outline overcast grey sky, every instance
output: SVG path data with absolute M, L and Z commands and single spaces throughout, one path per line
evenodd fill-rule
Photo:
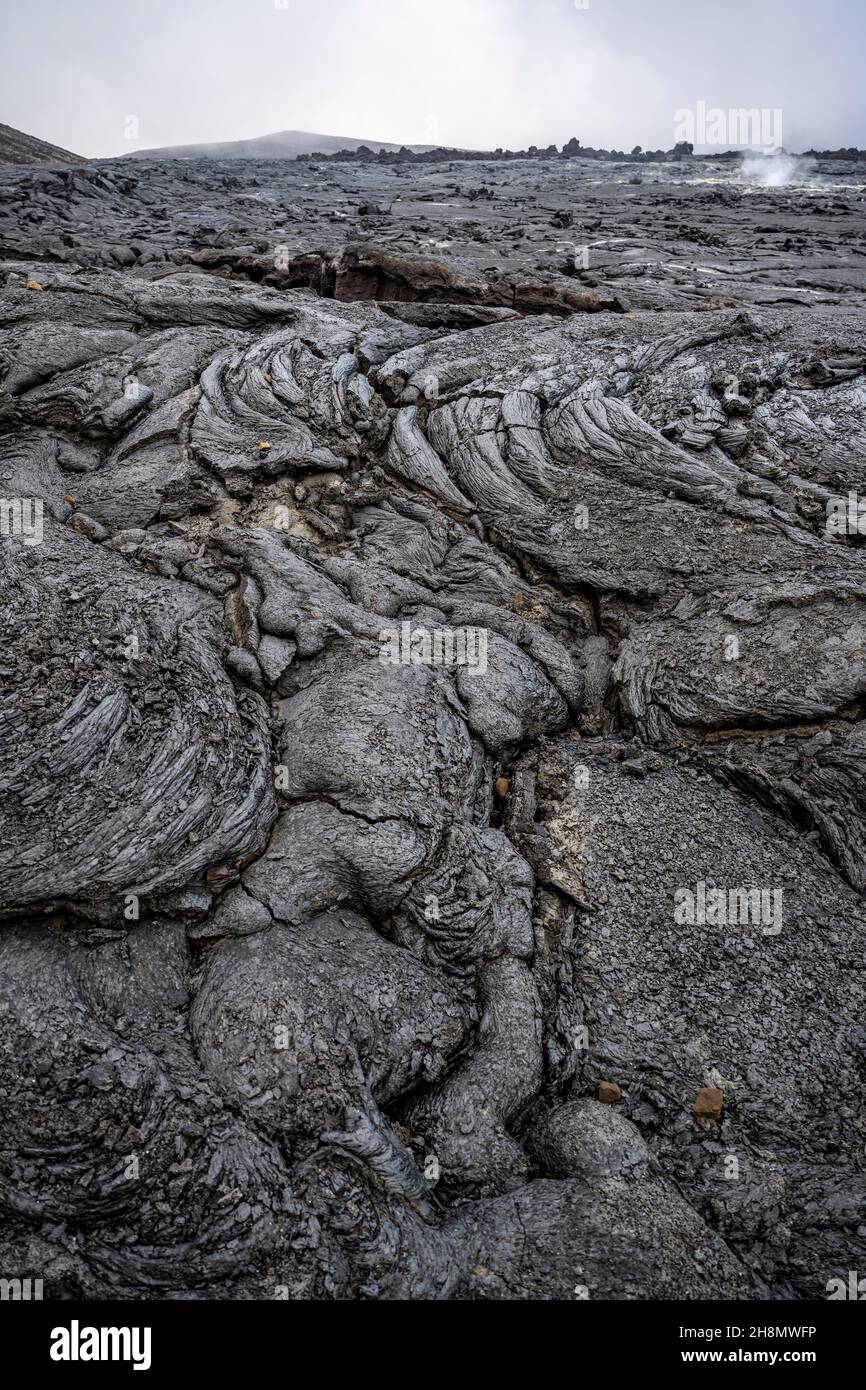
M 409 143 L 431 142 L 476 147 L 560 144 L 574 134 L 586 145 L 668 147 L 673 143 L 674 112 L 703 100 L 711 107 L 782 108 L 787 149 L 866 144 L 866 0 L 687 0 L 587 0 L 499 0 L 146 0 L 141 4 L 105 0 L 0 0 L 0 120 L 89 157 L 126 153 L 125 121 L 138 116 L 139 147 L 251 137 L 288 128 Z

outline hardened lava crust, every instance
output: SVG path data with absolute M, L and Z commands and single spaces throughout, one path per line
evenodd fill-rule
M 866 165 L 816 161 L 785 187 L 750 186 L 734 165 L 523 160 L 389 164 L 146 159 L 0 170 L 0 623 L 0 1270 L 43 1279 L 46 1299 L 817 1299 L 866 1263 L 865 985 L 866 798 L 866 446 Z

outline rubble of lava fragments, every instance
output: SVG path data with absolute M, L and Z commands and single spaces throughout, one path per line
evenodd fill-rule
M 816 165 L 810 183 L 764 190 L 701 162 L 510 161 L 105 161 L 74 168 L 0 168 L 0 622 L 0 1268 L 44 1277 L 46 1297 L 309 1299 L 821 1299 L 830 1279 L 865 1266 L 866 576 L 866 202 L 853 164 Z

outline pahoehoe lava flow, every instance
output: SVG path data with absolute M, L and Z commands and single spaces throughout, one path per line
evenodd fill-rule
M 0 495 L 3 507 L 0 734 L 0 1268 L 39 1268 L 56 1297 L 142 1299 L 561 1299 L 580 1286 L 605 1299 L 815 1299 L 836 1272 L 866 1268 L 863 943 L 866 930 L 866 527 L 827 528 L 836 501 L 866 491 L 866 215 L 862 163 L 813 161 L 808 185 L 755 188 L 731 164 L 431 158 L 385 160 L 140 159 L 0 168 Z

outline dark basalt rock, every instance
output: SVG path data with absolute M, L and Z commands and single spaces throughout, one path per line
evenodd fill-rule
M 221 160 L 0 169 L 0 495 L 3 499 L 0 740 L 0 1266 L 9 1273 L 39 1265 L 51 1296 L 454 1299 L 822 1298 L 828 1278 L 863 1266 L 863 1003 L 866 597 L 861 536 L 826 531 L 826 503 L 864 487 L 866 324 L 863 199 L 857 191 L 744 190 L 728 166 L 709 187 L 688 153 L 638 186 L 604 157 L 569 173 L 567 150 L 465 169 L 405 152 L 317 163 Z M 755 892 L 762 916 L 725 916 L 728 892 Z M 562 234 L 589 248 L 589 270 L 563 262 Z M 358 241 L 357 206 L 376 222 L 375 241 Z M 702 1088 L 724 1097 L 710 1114 L 692 1109 Z

